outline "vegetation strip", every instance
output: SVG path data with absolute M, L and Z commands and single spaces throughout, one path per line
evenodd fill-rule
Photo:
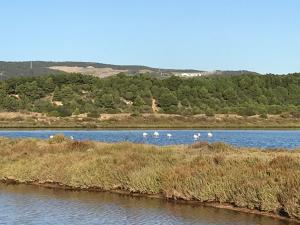
M 82 128 L 93 129 L 97 128 L 101 129 L 108 128 L 151 128 L 155 129 L 162 128 L 168 129 L 173 128 L 183 128 L 187 129 L 196 128 L 225 128 L 229 129 L 236 128 L 241 128 L 245 129 L 256 128 L 270 129 L 275 128 L 283 128 L 300 129 L 300 119 L 289 117 L 282 117 L 282 115 L 268 115 L 267 119 L 256 116 L 245 117 L 234 114 L 217 114 L 213 116 L 200 115 L 188 116 L 161 114 L 141 114 L 137 116 L 130 114 L 103 114 L 98 118 L 93 118 L 85 116 L 59 117 L 61 118 L 53 117 L 38 113 L 1 112 L 0 115 L 0 128 Z
M 300 150 L 289 151 L 280 149 L 274 150 L 249 149 L 243 148 L 237 149 L 221 143 L 210 144 L 201 142 L 188 146 L 178 146 L 160 147 L 140 144 L 124 143 L 113 144 L 84 141 L 79 142 L 70 140 L 62 136 L 57 136 L 48 140 L 24 139 L 0 139 L 0 181 L 7 183 L 20 183 L 75 190 L 106 191 L 153 197 L 158 197 L 181 202 L 205 204 L 217 207 L 231 208 L 243 211 L 262 214 L 291 219 L 300 222 Z
M 146 74 L 132 76 L 122 73 L 118 75 L 102 79 L 96 77 L 78 74 L 62 74 L 32 77 L 15 77 L 0 81 L 0 107 L 1 111 L 16 112 L 22 111 L 43 113 L 48 116 L 57 117 L 68 117 L 74 115 L 86 114 L 90 117 L 99 117 L 99 114 L 108 113 L 129 113 L 136 115 L 143 113 L 155 113 L 176 114 L 188 116 L 202 114 L 209 116 L 216 114 L 237 114 L 244 116 L 260 115 L 261 118 L 267 118 L 269 114 L 295 118 L 300 118 L 300 74 L 293 74 L 282 76 L 245 74 L 238 76 L 204 77 L 187 79 L 174 76 L 163 79 L 156 78 Z
M 113 194 L 126 195 L 132 197 L 139 197 L 157 199 L 161 199 L 170 202 L 182 204 L 196 205 L 200 205 L 204 206 L 230 210 L 240 212 L 265 216 L 277 219 L 300 223 L 299 220 L 281 216 L 276 214 L 257 210 L 238 207 L 236 207 L 231 204 L 212 202 L 201 202 L 194 200 L 187 200 L 166 198 L 162 195 L 147 194 L 133 193 L 128 191 L 120 190 L 104 190 L 96 187 L 86 188 L 81 188 L 69 186 L 55 182 L 49 181 L 44 182 L 36 181 L 23 182 L 11 177 L 6 177 L 2 179 L 1 178 L 0 183 L 7 185 L 30 185 L 43 188 L 60 190 L 69 191 L 74 191 L 97 192 L 108 192 Z

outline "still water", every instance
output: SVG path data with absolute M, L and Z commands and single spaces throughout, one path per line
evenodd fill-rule
M 209 207 L 184 205 L 166 202 L 162 200 L 154 199 L 139 198 L 107 193 L 69 192 L 58 190 L 53 190 L 22 185 L 18 186 L 12 186 L 0 185 L 0 224 L 12 224 L 16 225 L 27 224 L 38 225 L 43 224 L 61 224 L 65 225 L 98 224 L 112 224 L 116 225 L 129 224 L 147 224 L 151 225 L 158 224 L 188 224 L 211 225 L 294 225 L 295 223 L 280 220 L 261 216 L 243 213 L 222 209 L 217 209 Z
M 196 141 L 223 142 L 239 147 L 278 148 L 293 148 L 300 147 L 300 130 L 208 130 L 158 130 L 159 136 L 155 137 L 153 136 L 154 130 L 0 130 L 0 136 L 15 138 L 39 138 L 44 139 L 49 138 L 50 135 L 63 134 L 68 137 L 72 136 L 76 140 L 91 140 L 105 142 L 123 142 L 125 141 L 137 143 L 144 143 L 158 145 L 167 145 L 190 144 Z M 199 139 L 195 140 L 193 136 L 198 133 L 202 134 Z M 208 132 L 212 132 L 213 136 L 210 138 L 207 136 Z M 148 133 L 147 137 L 143 137 L 143 133 Z M 167 137 L 167 134 L 171 134 L 171 137 Z

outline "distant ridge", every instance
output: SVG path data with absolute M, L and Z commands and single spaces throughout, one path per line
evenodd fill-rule
M 170 76 L 174 74 L 187 73 L 200 73 L 205 75 L 216 76 L 229 75 L 254 74 L 259 74 L 257 73 L 243 70 L 239 71 L 219 71 L 221 70 L 211 72 L 191 69 L 172 69 L 154 68 L 145 66 L 137 65 L 116 65 L 99 63 L 91 62 L 75 62 L 69 61 L 63 62 L 41 61 L 32 61 L 32 69 L 31 66 L 31 61 L 9 62 L 4 61 L 0 61 L 0 74 L 5 78 L 16 76 L 36 76 L 52 74 L 65 73 L 79 73 L 93 75 L 100 77 L 105 77 L 117 74 L 123 72 L 133 75 L 141 73 L 148 73 L 154 76 Z

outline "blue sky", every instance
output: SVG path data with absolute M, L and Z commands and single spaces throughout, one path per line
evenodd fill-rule
M 0 2 L 0 60 L 11 61 L 31 60 L 74 61 L 88 61 L 118 64 L 135 64 L 169 68 L 191 68 L 207 70 L 237 70 L 244 69 L 265 73 L 269 72 L 276 73 L 300 72 L 300 0 L 294 0 L 42 0 L 10 0 Z

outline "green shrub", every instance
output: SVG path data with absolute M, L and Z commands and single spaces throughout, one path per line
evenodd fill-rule
M 207 110 L 205 114 L 206 116 L 210 117 L 214 117 L 215 116 L 215 112 L 212 110 Z
M 68 108 L 64 106 L 58 106 L 56 109 L 57 113 L 58 111 L 59 117 L 67 117 L 72 115 L 72 111 Z
M 139 111 L 134 111 L 133 114 L 132 112 L 130 116 L 133 117 L 139 117 L 141 115 Z
M 260 118 L 267 119 L 268 117 L 269 116 L 265 113 L 261 114 L 260 113 Z
M 60 115 L 60 113 L 58 111 L 54 110 L 46 114 L 49 116 L 52 117 L 59 117 Z
M 239 110 L 238 114 L 242 116 L 252 116 L 256 115 L 256 110 L 252 107 L 243 107 Z
M 99 112 L 95 110 L 95 111 L 90 112 L 86 115 L 89 117 L 94 118 L 99 118 L 100 116 Z

